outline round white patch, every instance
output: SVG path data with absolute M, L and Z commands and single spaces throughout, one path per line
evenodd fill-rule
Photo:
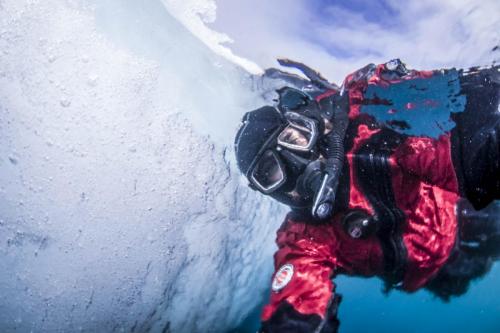
M 273 279 L 272 284 L 272 291 L 277 292 L 284 288 L 291 280 L 293 276 L 294 272 L 294 266 L 291 264 L 286 264 L 282 266 L 281 266 L 279 270 L 276 273 Z

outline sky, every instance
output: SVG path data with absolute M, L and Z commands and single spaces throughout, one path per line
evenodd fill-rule
M 303 62 L 319 70 L 332 81 L 339 82 L 349 73 L 369 63 L 382 63 L 394 58 L 400 58 L 412 68 L 421 69 L 430 69 L 448 67 L 465 67 L 478 64 L 485 65 L 500 57 L 498 51 L 490 52 L 494 47 L 500 44 L 500 0 L 474 0 L 409 0 L 405 1 L 389 0 L 319 0 L 315 1 L 299 0 L 215 0 L 216 12 L 208 25 L 211 29 L 225 34 L 228 38 L 223 44 L 235 54 L 254 62 L 262 68 L 277 66 L 276 57 L 286 57 Z

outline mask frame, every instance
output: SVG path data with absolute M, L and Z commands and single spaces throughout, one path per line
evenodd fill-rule
M 278 145 L 284 147 L 293 151 L 304 152 L 310 151 L 315 145 L 319 134 L 318 127 L 316 121 L 306 116 L 304 116 L 296 112 L 286 112 L 284 115 L 288 123 L 288 125 L 282 130 L 278 136 L 277 141 Z M 310 135 L 307 139 L 307 145 L 301 145 L 290 142 L 286 140 L 287 129 L 289 133 L 290 132 L 297 132 L 304 136 L 303 133 L 306 133 Z

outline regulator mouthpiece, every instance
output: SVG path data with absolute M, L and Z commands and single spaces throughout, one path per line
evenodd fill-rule
M 321 219 L 325 219 L 330 216 L 332 209 L 332 205 L 328 203 L 323 203 L 318 207 L 316 212 L 317 218 Z
M 314 217 L 318 219 L 323 220 L 330 217 L 333 212 L 333 207 L 335 200 L 336 189 L 338 185 L 338 172 L 332 175 L 331 177 L 329 173 L 324 174 L 319 190 L 315 194 L 314 201 L 311 213 Z

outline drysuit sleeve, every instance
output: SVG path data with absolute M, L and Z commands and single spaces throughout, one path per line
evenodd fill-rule
M 275 263 L 275 272 L 272 279 L 271 294 L 269 302 L 265 307 L 262 314 L 262 324 L 260 332 L 271 333 L 283 333 L 287 332 L 306 333 L 313 332 L 330 333 L 337 332 L 339 323 L 337 319 L 337 308 L 340 301 L 340 296 L 333 293 L 334 289 L 332 278 L 336 267 L 331 253 L 326 234 L 321 232 L 321 227 L 287 220 L 278 232 L 277 243 L 279 248 L 274 257 Z
M 394 153 L 395 162 L 402 170 L 419 178 L 426 183 L 458 194 L 459 190 L 457 178 L 451 156 L 450 135 L 443 135 L 437 139 L 426 137 L 407 137 L 404 143 L 397 148 Z

